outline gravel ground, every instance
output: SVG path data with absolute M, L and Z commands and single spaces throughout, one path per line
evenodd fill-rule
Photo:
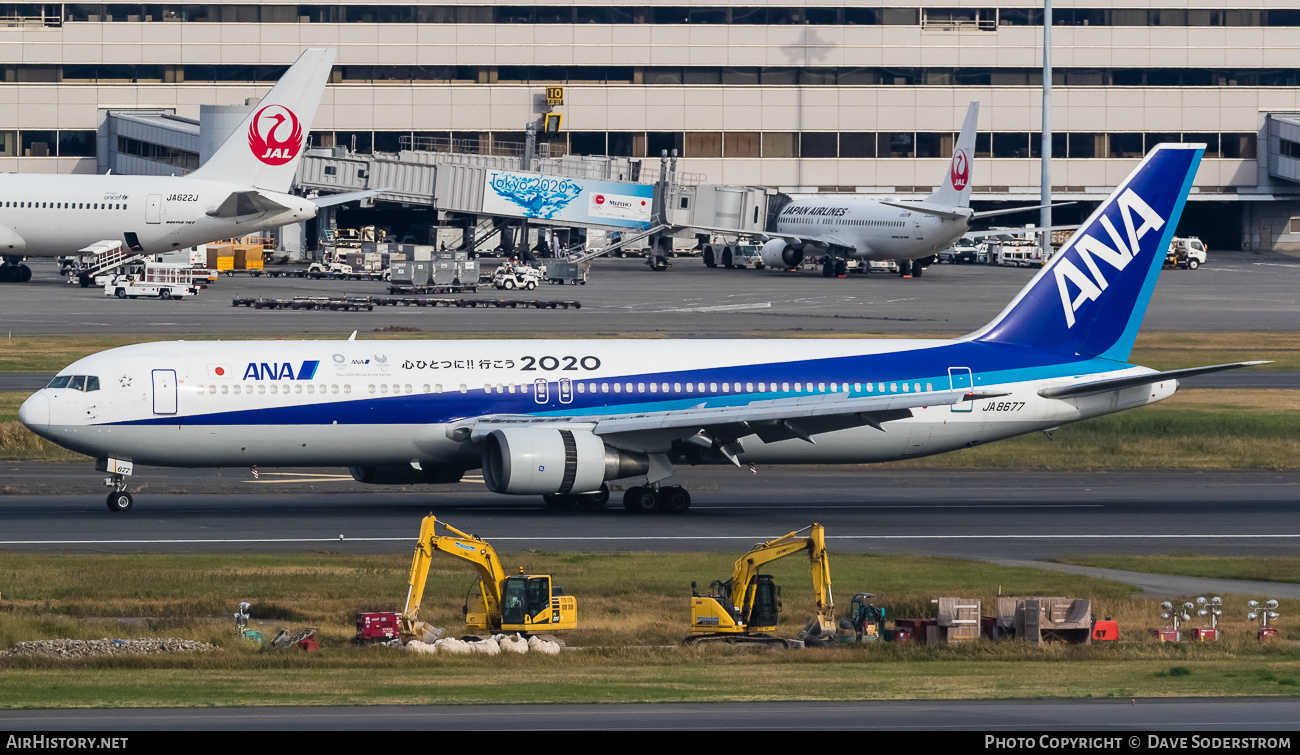
M 216 646 L 206 643 L 175 638 L 151 638 L 123 640 L 105 638 L 97 640 L 52 639 L 20 642 L 2 653 L 8 657 L 23 656 L 49 656 L 66 658 L 115 655 L 141 655 L 160 652 L 173 652 L 208 651 L 217 650 Z

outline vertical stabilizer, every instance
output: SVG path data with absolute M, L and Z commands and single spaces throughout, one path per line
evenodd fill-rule
M 282 193 L 289 192 L 301 156 L 306 148 L 307 137 L 334 62 L 336 51 L 332 49 L 313 48 L 305 51 L 254 109 L 200 169 L 191 175 L 197 178 L 221 181 Z
M 928 204 L 939 205 L 950 207 L 968 207 L 971 188 L 974 149 L 979 109 L 979 101 L 969 103 L 967 114 L 953 151 L 952 160 L 939 188 L 924 201 Z
M 1206 145 L 1202 144 L 1159 144 L 1072 236 L 1060 250 L 990 325 L 973 335 L 976 340 L 1014 344 L 1063 353 L 1127 361 Z

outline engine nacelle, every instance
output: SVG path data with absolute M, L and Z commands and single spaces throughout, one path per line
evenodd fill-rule
M 801 264 L 804 258 L 804 251 L 802 246 L 791 246 L 785 240 L 777 238 L 768 240 L 763 246 L 761 254 L 765 266 L 780 269 L 794 268 Z
M 648 457 L 607 447 L 602 440 L 589 431 L 554 428 L 511 428 L 494 430 L 485 441 L 482 464 L 485 483 L 492 492 L 511 494 L 575 494 L 597 491 L 604 481 L 645 474 L 649 469 Z
M 408 464 L 387 464 L 383 465 L 350 467 L 349 471 L 355 481 L 364 483 L 386 485 L 433 484 L 446 484 L 459 482 L 464 474 L 464 469 L 447 467 L 422 467 L 418 469 Z

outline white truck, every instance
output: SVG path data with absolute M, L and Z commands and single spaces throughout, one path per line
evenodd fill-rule
M 720 266 L 730 269 L 753 269 L 760 270 L 765 267 L 762 257 L 762 246 L 755 244 L 731 243 L 709 243 L 704 246 L 702 256 L 704 264 L 708 267 L 713 268 Z
M 184 297 L 197 295 L 200 287 L 195 284 L 193 276 L 194 271 L 188 264 L 145 262 L 141 273 L 119 274 L 113 275 L 105 284 L 105 295 L 123 299 L 132 299 L 141 297 L 178 300 Z
M 1171 240 L 1164 266 L 1193 270 L 1206 263 L 1207 259 L 1207 249 L 1201 240 L 1196 237 L 1176 237 Z

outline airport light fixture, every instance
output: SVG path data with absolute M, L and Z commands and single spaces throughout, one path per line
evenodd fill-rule
M 1160 618 L 1168 622 L 1170 628 L 1159 630 L 1154 633 L 1162 642 L 1179 642 L 1181 638 L 1179 633 L 1180 623 L 1191 620 L 1190 610 L 1195 606 L 1191 603 L 1186 603 L 1178 609 L 1168 600 L 1160 604 Z
M 1208 599 L 1204 597 L 1198 597 L 1194 600 L 1198 608 L 1197 612 L 1197 616 L 1209 618 L 1210 626 L 1211 629 L 1217 629 L 1217 620 L 1222 614 L 1222 601 L 1221 597 L 1216 596 Z
M 1281 615 L 1275 610 L 1278 606 L 1278 601 L 1274 599 L 1269 599 L 1261 606 L 1257 600 L 1251 600 L 1247 603 L 1249 610 L 1246 618 L 1252 621 L 1259 620 L 1259 626 L 1257 633 L 1257 639 L 1261 642 L 1269 641 L 1277 636 L 1277 628 L 1272 625 Z

